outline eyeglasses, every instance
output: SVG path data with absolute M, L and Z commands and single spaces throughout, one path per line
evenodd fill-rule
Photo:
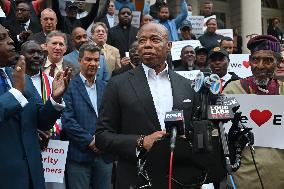
M 27 9 L 20 9 L 18 8 L 14 11 L 19 12 L 29 12 L 31 10 Z
M 263 65 L 265 65 L 269 66 L 276 63 L 277 62 L 275 58 L 273 57 L 262 57 L 250 56 L 250 60 L 252 64 L 259 64 L 261 61 Z

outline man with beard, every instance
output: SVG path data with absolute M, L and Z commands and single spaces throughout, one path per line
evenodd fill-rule
M 224 49 L 219 47 L 214 47 L 210 52 L 208 56 L 208 62 L 211 70 L 213 74 L 217 74 L 220 78 L 221 79 L 222 89 L 223 89 L 231 82 L 239 79 L 239 77 L 233 72 L 228 72 L 228 68 L 229 64 L 230 61 L 228 52 Z
M 136 68 L 137 66 L 141 64 L 141 60 L 138 53 L 138 42 L 136 41 L 130 46 L 129 55 L 131 57 L 125 57 L 120 61 L 126 66 L 122 66 L 120 69 L 112 71 L 112 76 L 118 75 L 129 70 Z
M 126 56 L 125 52 L 129 52 L 129 48 L 132 43 L 136 40 L 136 36 L 138 31 L 138 28 L 131 26 L 131 22 L 133 17 L 131 9 L 129 7 L 125 6 L 120 9 L 118 15 L 119 20 L 119 24 L 116 26 L 110 29 L 108 35 L 107 44 L 111 45 L 119 49 L 120 55 L 121 58 Z
M 190 45 L 188 45 L 182 48 L 180 57 L 181 59 L 181 64 L 173 70 L 178 71 L 189 71 L 193 70 L 194 66 L 195 59 L 196 55 L 194 50 L 192 46 Z
M 77 27 L 73 29 L 72 34 L 72 43 L 75 48 L 72 52 L 64 56 L 64 60 L 70 62 L 71 62 L 74 67 L 79 68 L 78 60 L 79 56 L 79 50 L 82 45 L 88 41 L 86 30 L 80 27 Z M 109 73 L 106 66 L 105 59 L 103 56 L 100 56 L 100 60 L 99 65 L 100 69 L 97 72 L 97 77 L 105 81 L 108 81 L 109 79 Z M 79 69 L 76 69 L 76 73 L 72 74 L 74 75 L 78 73 L 79 73 Z
M 166 135 L 164 119 L 166 112 L 176 109 L 183 110 L 185 117 L 190 119 L 194 108 L 194 104 L 196 95 L 190 85 L 190 81 L 169 69 L 166 63 L 167 55 L 172 45 L 169 41 L 167 29 L 163 25 L 155 23 L 149 23 L 142 26 L 138 33 L 138 51 L 142 64 L 131 70 L 112 78 L 106 87 L 97 124 L 96 137 L 96 144 L 98 148 L 104 152 L 112 153 L 118 156 L 118 161 L 116 175 L 116 189 L 123 189 L 136 188 L 137 174 L 137 155 L 143 151 L 150 151 L 155 141 Z M 187 119 L 185 121 L 186 129 L 190 125 Z M 167 188 L 163 186 L 153 186 L 153 188 Z
M 0 25 L 0 74 L 0 162 L 0 189 L 44 189 L 44 179 L 40 147 L 38 141 L 37 128 L 43 130 L 47 130 L 51 129 L 57 119 L 60 117 L 61 111 L 64 107 L 62 103 L 62 97 L 70 79 L 71 71 L 59 72 L 56 76 L 52 84 L 52 94 L 43 106 L 41 99 L 35 94 L 36 90 L 30 78 L 25 75 L 26 64 L 24 56 L 20 56 L 14 70 L 10 68 L 15 60 L 16 55 L 12 40 L 4 27 Z
M 222 93 L 229 94 L 245 94 L 268 95 L 284 95 L 283 82 L 273 79 L 273 75 L 276 67 L 280 60 L 280 44 L 277 38 L 267 35 L 260 35 L 250 39 L 247 45 L 251 52 L 249 59 L 251 70 L 253 75 L 250 77 L 231 82 L 227 86 Z M 283 176 L 284 172 L 284 150 L 264 147 L 255 147 L 255 159 L 265 188 L 284 188 Z M 242 163 L 238 171 L 233 174 L 238 188 L 244 188 L 257 189 L 261 188 L 250 151 L 249 147 L 245 147 L 242 153 Z

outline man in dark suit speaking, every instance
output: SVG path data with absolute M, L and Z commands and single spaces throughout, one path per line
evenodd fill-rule
M 39 142 L 38 141 L 37 128 L 43 130 L 47 130 L 51 129 L 55 122 L 59 117 L 64 106 L 62 102 L 61 98 L 67 86 L 71 73 L 69 69 L 64 74 L 60 73 L 56 76 L 52 85 L 52 95 L 43 107 L 42 100 L 36 94 L 36 90 L 29 76 L 25 76 L 25 59 L 21 55 L 13 71 L 10 67 L 16 56 L 15 49 L 13 45 L 13 41 L 4 27 L 0 25 L 0 112 L 0 189 L 45 189 Z
M 138 49 L 139 55 L 142 61 L 142 65 L 140 65 L 134 69 L 119 75 L 110 80 L 106 88 L 100 110 L 96 133 L 96 143 L 98 148 L 104 152 L 110 152 L 118 155 L 118 162 L 116 176 L 116 188 L 121 189 L 129 189 L 131 185 L 135 187 L 135 183 L 137 176 L 137 169 L 136 164 L 137 158 L 137 154 L 145 150 L 149 151 L 156 140 L 157 140 L 166 134 L 164 121 L 165 113 L 174 109 L 184 110 L 184 116 L 190 118 L 193 110 L 195 94 L 188 80 L 180 76 L 169 69 L 166 63 L 167 55 L 171 48 L 171 44 L 168 40 L 168 36 L 167 29 L 162 25 L 155 23 L 150 23 L 142 26 L 137 35 L 138 39 Z

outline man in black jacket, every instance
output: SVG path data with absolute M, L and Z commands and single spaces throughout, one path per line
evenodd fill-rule
M 238 80 L 240 78 L 233 72 L 228 72 L 229 61 L 229 56 L 228 52 L 224 49 L 219 47 L 214 47 L 209 53 L 208 60 L 210 68 L 212 71 L 212 73 L 216 74 L 220 77 L 222 85 L 222 89 L 224 89 L 227 85 L 229 83 L 232 81 Z

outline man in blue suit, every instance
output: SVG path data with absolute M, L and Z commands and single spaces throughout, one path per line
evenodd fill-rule
M 0 112 L 0 189 L 45 189 L 44 182 L 43 169 L 41 159 L 40 148 L 37 133 L 37 128 L 43 130 L 49 130 L 60 116 L 61 111 L 64 107 L 61 98 L 64 92 L 70 77 L 72 71 L 68 70 L 64 73 L 58 73 L 53 83 L 52 94 L 50 98 L 43 107 L 41 100 L 36 94 L 36 90 L 32 83 L 31 79 L 25 75 L 25 59 L 22 55 L 18 60 L 14 70 L 10 68 L 16 57 L 15 49 L 13 45 L 13 41 L 4 27 L 0 25 Z
M 63 112 L 62 120 L 63 132 L 69 142 L 69 147 L 66 167 L 68 179 L 68 185 L 69 189 L 84 189 L 89 188 L 90 184 L 92 189 L 111 189 L 111 183 L 112 161 L 110 157 L 100 153 L 96 146 L 95 137 L 94 133 L 95 133 L 98 112 L 106 82 L 96 76 L 96 72 L 99 70 L 100 53 L 100 49 L 92 43 L 84 43 L 79 50 L 79 54 L 80 74 L 75 76 L 71 81 L 64 97 L 66 107 Z
M 75 49 L 70 53 L 64 56 L 64 60 L 70 62 L 76 66 L 78 65 L 79 51 L 80 46 L 88 41 L 86 30 L 80 27 L 77 27 L 73 29 L 71 37 L 72 37 L 72 44 L 74 45 Z M 97 72 L 97 78 L 101 79 L 105 81 L 108 81 L 110 77 L 109 72 L 106 65 L 105 59 L 103 55 L 101 55 L 100 58 L 99 65 L 100 69 Z

